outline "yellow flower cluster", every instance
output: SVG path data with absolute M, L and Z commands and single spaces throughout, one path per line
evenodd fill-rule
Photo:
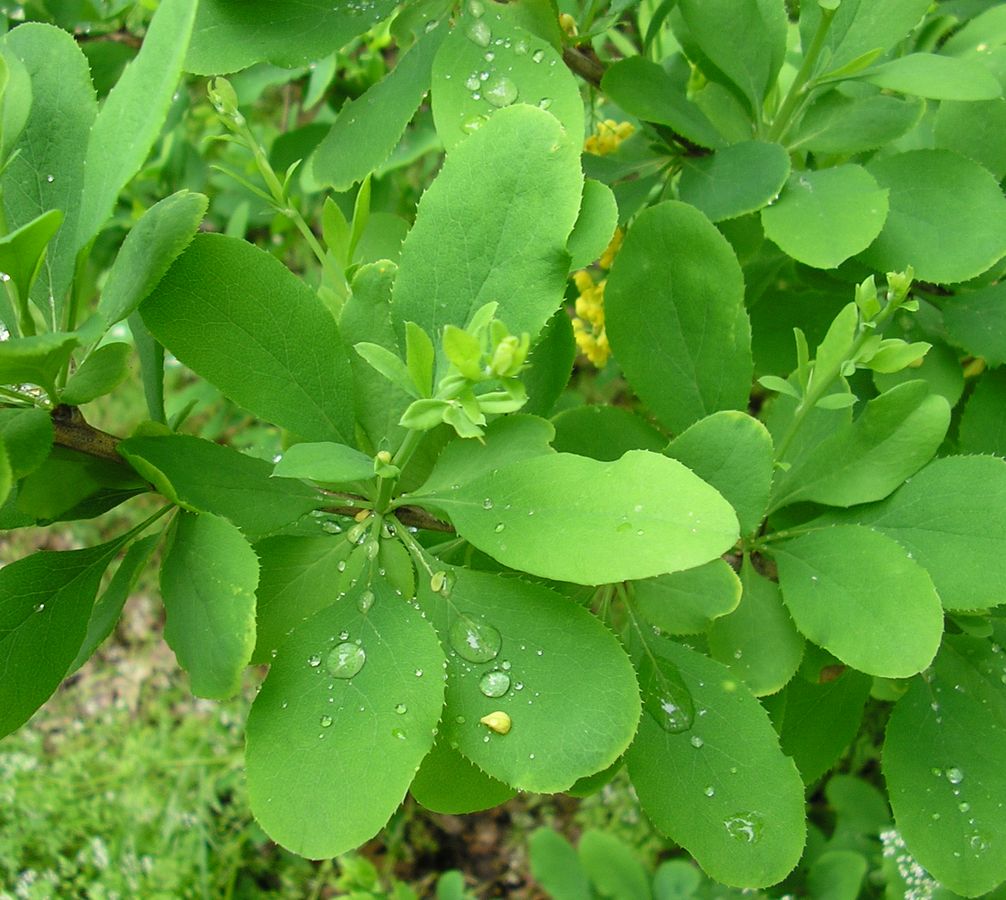
M 606 365 L 611 352 L 605 328 L 604 293 L 607 278 L 602 278 L 595 282 L 594 277 L 586 268 L 574 273 L 573 278 L 579 293 L 575 303 L 575 316 L 572 321 L 575 341 L 580 351 L 596 366 L 600 368 Z M 597 263 L 602 270 L 609 270 L 622 243 L 623 233 L 619 227 Z
M 596 126 L 595 133 L 586 139 L 584 147 L 588 153 L 601 156 L 611 154 L 617 149 L 621 142 L 628 138 L 635 130 L 633 125 L 628 122 L 617 122 L 611 118 L 601 122 Z

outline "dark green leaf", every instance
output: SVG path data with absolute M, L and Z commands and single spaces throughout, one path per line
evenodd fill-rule
M 591 179 L 585 179 L 583 187 L 583 194 L 578 217 L 568 240 L 567 249 L 570 255 L 572 268 L 581 268 L 589 265 L 600 257 L 608 246 L 614 234 L 618 221 L 618 209 L 614 194 L 609 187 L 601 182 Z
M 93 351 L 73 374 L 60 394 L 60 402 L 75 406 L 91 401 L 110 392 L 129 376 L 128 361 L 133 349 L 130 344 L 122 342 L 112 342 L 104 345 Z
M 491 808 L 500 805 L 516 795 L 516 791 L 486 774 L 463 756 L 444 742 L 438 741 L 423 761 L 410 788 L 410 792 L 418 803 L 426 809 L 443 814 L 460 815 Z
M 554 900 L 579 900 L 590 895 L 590 883 L 574 848 L 558 833 L 547 827 L 540 827 L 531 834 L 528 843 L 531 870 L 536 881 L 547 890 Z
M 680 199 L 695 206 L 714 222 L 735 218 L 758 210 L 775 200 L 785 185 L 790 172 L 790 158 L 782 145 L 758 141 L 748 141 L 722 148 L 711 155 L 684 159 L 678 192 Z
M 716 620 L 733 612 L 737 607 L 741 597 L 741 585 L 732 568 L 723 560 L 717 559 L 697 567 L 634 582 L 633 588 L 635 605 L 639 612 L 650 624 L 669 634 L 696 634 L 706 632 Z
M 53 436 L 53 427 L 48 411 L 38 408 L 29 409 L 0 409 L 0 438 L 3 442 L 12 470 L 12 475 L 15 480 L 19 480 L 42 464 L 51 451 Z
M 885 89 L 937 100 L 966 101 L 991 100 L 1002 96 L 1002 87 L 990 69 L 977 61 L 935 54 L 916 52 L 894 59 L 868 70 L 858 77 L 863 80 Z
M 666 437 L 646 420 L 626 408 L 614 406 L 584 405 L 559 413 L 554 419 L 555 437 L 552 443 L 557 451 L 576 454 L 604 461 L 616 460 L 629 450 L 640 449 L 660 451 L 667 445 Z
M 964 292 L 948 299 L 943 308 L 944 324 L 952 342 L 974 355 L 983 357 L 991 367 L 1006 364 L 1006 284 L 997 284 L 975 291 Z
M 578 849 L 579 858 L 593 885 L 602 896 L 638 900 L 648 900 L 651 896 L 648 874 L 640 861 L 626 844 L 613 835 L 591 828 L 582 834 Z
M 0 343 L 0 384 L 16 386 L 25 383 L 41 386 L 53 398 L 56 392 L 55 381 L 79 341 L 74 334 L 47 333 L 31 337 L 13 338 Z
M 8 276 L 16 289 L 19 297 L 26 301 L 29 296 L 32 285 L 40 270 L 48 244 L 58 230 L 63 220 L 63 213 L 57 209 L 43 213 L 0 239 L 0 270 Z
M 360 480 L 371 480 L 374 476 L 374 461 L 368 456 L 345 445 L 322 442 L 297 444 L 287 449 L 274 468 L 273 475 L 277 477 L 303 479 L 326 483 L 345 483 Z
M 959 440 L 960 450 L 966 453 L 989 454 L 1006 457 L 1006 369 L 998 369 L 982 376 L 966 404 L 960 421 Z
M 850 154 L 874 149 L 885 145 L 907 132 L 918 122 L 926 105 L 916 98 L 902 98 L 881 94 L 859 98 L 849 97 L 838 91 L 829 91 L 813 102 L 788 142 L 790 150 L 806 149 L 816 153 Z

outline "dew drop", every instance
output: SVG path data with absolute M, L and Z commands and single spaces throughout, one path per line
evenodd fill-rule
M 330 727 L 333 723 L 333 718 L 329 715 L 321 715 L 319 722 L 321 727 L 326 728 Z
M 423 669 L 419 668 L 417 668 L 414 672 L 415 677 L 419 678 L 423 676 Z
M 53 183 L 55 179 L 53 175 L 49 173 L 46 178 L 47 183 Z
M 715 795 L 715 791 L 714 787 L 710 785 L 705 788 L 704 791 L 705 796 L 710 798 Z
M 499 631 L 490 624 L 480 621 L 469 615 L 462 613 L 451 624 L 449 633 L 451 646 L 462 657 L 469 662 L 478 663 L 489 662 L 497 656 L 500 650 L 502 641 Z
M 481 47 L 488 47 L 491 41 L 491 32 L 489 27 L 483 20 L 477 20 L 470 25 L 467 30 L 467 35 L 472 42 Z
M 313 668 L 320 666 L 321 660 L 321 655 L 315 654 L 310 656 L 307 661 L 309 666 Z
M 404 703 L 400 703 L 395 706 L 395 710 L 396 714 L 402 715 L 407 712 L 407 707 Z
M 406 740 L 406 734 L 402 729 L 398 728 L 394 728 L 391 733 L 393 737 L 399 740 Z
M 961 769 L 956 767 L 952 767 L 945 770 L 945 776 L 952 785 L 958 785 L 963 781 L 964 775 Z
M 511 683 L 509 675 L 502 671 L 491 671 L 484 674 L 480 680 L 479 685 L 480 690 L 485 696 L 494 698 L 503 696 L 509 691 Z
M 337 570 L 340 572 L 345 572 L 347 564 L 345 560 L 340 560 L 337 565 Z
M 45 603 L 39 603 L 34 606 L 34 610 L 37 614 L 45 610 Z
M 538 63 L 542 62 L 545 56 L 545 52 L 544 49 L 538 49 L 532 54 L 532 58 L 533 62 Z
M 464 83 L 465 87 L 470 91 L 475 91 L 479 89 L 480 83 L 477 73 L 472 73 L 466 80 Z M 458 485 L 455 489 L 460 486 Z
M 764 825 L 763 819 L 759 814 L 751 812 L 740 812 L 733 815 L 724 820 L 723 824 L 729 835 L 736 840 L 748 843 L 755 843 L 760 839 Z
M 493 508 L 494 504 L 493 500 L 488 497 L 483 500 L 482 505 L 484 509 L 488 510 Z
M 357 608 L 361 614 L 367 614 L 374 604 L 375 598 L 373 591 L 367 590 L 362 593 L 357 602 Z
M 505 528 L 505 523 L 499 523 L 495 526 L 494 531 L 496 533 L 501 533 Z
M 691 745 L 697 749 L 703 747 L 704 743 L 703 739 L 697 735 L 690 736 L 690 741 Z
M 502 76 L 493 80 L 484 90 L 485 95 L 490 104 L 498 108 L 507 107 L 516 101 L 518 94 L 518 90 L 514 82 L 507 78 Z
M 963 801 L 958 804 L 958 808 L 960 812 L 965 813 L 969 812 L 971 808 L 969 802 Z
M 341 679 L 350 679 L 360 672 L 366 662 L 366 654 L 363 647 L 351 642 L 344 641 L 332 649 L 327 658 L 327 669 L 334 676 Z

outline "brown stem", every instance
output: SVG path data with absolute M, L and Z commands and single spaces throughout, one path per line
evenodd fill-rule
M 120 438 L 95 428 L 87 423 L 77 407 L 59 404 L 51 413 L 55 444 L 82 452 L 92 456 L 122 464 L 125 462 L 116 450 Z
M 604 65 L 591 50 L 583 50 L 568 46 L 563 48 L 562 54 L 564 62 L 570 70 L 595 87 L 600 88 L 602 78 L 605 73 Z
M 400 523 L 408 527 L 414 527 L 425 530 L 448 533 L 454 533 L 455 529 L 452 525 L 435 517 L 421 507 L 403 506 L 395 509 L 393 513 Z M 360 508 L 332 506 L 322 508 L 325 512 L 348 517 L 354 517 L 360 512 Z

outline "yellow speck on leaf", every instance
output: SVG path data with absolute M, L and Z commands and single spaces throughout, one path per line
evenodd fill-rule
M 491 730 L 499 734 L 504 735 L 508 733 L 511 729 L 512 722 L 510 717 L 507 713 L 500 711 L 495 711 L 481 718 L 480 723 L 485 725 Z

